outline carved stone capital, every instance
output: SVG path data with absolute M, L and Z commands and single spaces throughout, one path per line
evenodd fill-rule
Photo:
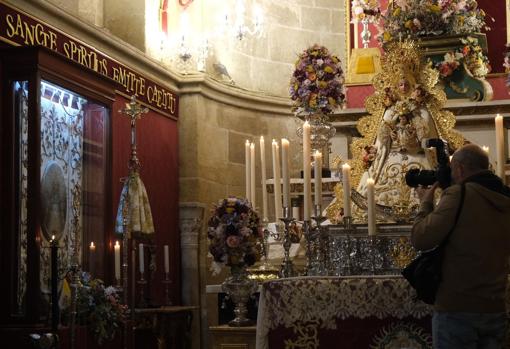
M 186 203 L 180 203 L 179 207 L 180 209 L 179 219 L 181 239 L 181 248 L 198 248 L 200 232 L 203 225 L 203 222 L 206 205 L 200 203 L 194 202 L 188 202 Z

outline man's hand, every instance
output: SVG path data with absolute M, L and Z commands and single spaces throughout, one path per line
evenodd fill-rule
M 433 203 L 435 190 L 439 187 L 439 182 L 435 182 L 431 187 L 426 187 L 420 186 L 416 188 L 416 192 L 421 203 L 426 202 L 428 202 Z

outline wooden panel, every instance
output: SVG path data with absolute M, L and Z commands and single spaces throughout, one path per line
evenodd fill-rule
M 256 339 L 256 326 L 242 327 L 231 327 L 224 325 L 226 326 L 210 326 L 209 330 L 211 342 L 211 349 L 255 349 Z

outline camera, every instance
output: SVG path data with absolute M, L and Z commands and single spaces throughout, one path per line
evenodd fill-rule
M 438 165 L 435 170 L 422 170 L 415 168 L 410 170 L 406 173 L 405 178 L 407 185 L 411 187 L 418 187 L 419 185 L 426 186 L 431 185 L 438 181 L 440 188 L 445 189 L 451 185 L 451 173 L 448 148 L 447 143 L 441 139 L 428 139 L 424 142 L 426 147 L 432 147 L 436 149 L 436 153 Z

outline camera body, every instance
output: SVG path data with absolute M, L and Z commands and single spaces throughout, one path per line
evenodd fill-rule
M 407 185 L 411 187 L 418 187 L 419 185 L 426 186 L 431 185 L 438 181 L 440 188 L 445 189 L 451 185 L 451 172 L 448 148 L 447 143 L 441 139 L 436 138 L 434 139 L 428 139 L 424 142 L 426 147 L 432 147 L 436 149 L 436 153 L 438 165 L 435 170 L 428 170 L 412 169 L 407 172 L 405 178 Z

